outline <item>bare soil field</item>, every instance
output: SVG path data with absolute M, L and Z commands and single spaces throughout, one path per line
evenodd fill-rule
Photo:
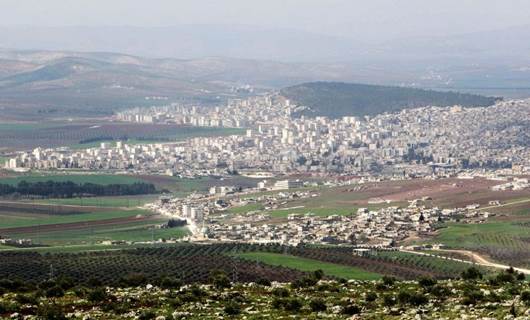
M 452 179 L 426 180 L 388 181 L 363 185 L 360 190 L 355 190 L 350 187 L 342 187 L 337 191 L 351 194 L 351 200 L 339 200 L 342 202 L 347 202 L 353 205 L 368 204 L 370 200 L 378 199 L 387 200 L 394 202 L 402 202 L 427 197 L 432 198 L 431 204 L 444 208 L 461 207 L 474 203 L 478 203 L 482 206 L 487 206 L 490 200 L 498 200 L 502 203 L 510 200 L 519 199 L 530 198 L 530 190 L 516 191 L 492 191 L 491 187 L 502 182 L 479 178 L 471 180 L 451 178 Z

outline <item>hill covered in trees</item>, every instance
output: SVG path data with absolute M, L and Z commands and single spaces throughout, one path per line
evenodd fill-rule
M 311 82 L 285 88 L 280 91 L 280 95 L 296 104 L 309 107 L 309 109 L 298 111 L 294 115 L 321 116 L 327 116 L 333 118 L 338 118 L 344 116 L 357 116 L 374 115 L 386 112 L 394 112 L 409 108 L 428 106 L 444 106 L 461 105 L 467 107 L 491 106 L 500 98 L 453 92 L 444 92 L 403 87 L 384 86 L 336 82 Z

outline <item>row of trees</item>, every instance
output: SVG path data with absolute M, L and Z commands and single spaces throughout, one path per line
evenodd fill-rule
M 16 185 L 0 184 L 0 196 L 17 194 L 25 196 L 36 196 L 52 198 L 71 198 L 81 196 L 113 196 L 130 195 L 151 194 L 156 193 L 156 189 L 153 184 L 138 182 L 131 184 L 110 184 L 106 185 L 89 183 L 77 184 L 71 181 L 57 181 L 35 182 L 33 183 L 25 181 L 21 181 Z

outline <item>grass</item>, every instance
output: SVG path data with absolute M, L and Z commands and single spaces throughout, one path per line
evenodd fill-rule
M 90 183 L 106 185 L 113 184 L 132 184 L 138 182 L 145 182 L 142 180 L 133 176 L 121 175 L 90 174 L 82 175 L 79 174 L 75 175 L 58 175 L 54 174 L 48 175 L 32 174 L 30 175 L 23 175 L 15 177 L 0 178 L 0 183 L 5 184 L 15 185 L 22 181 L 26 181 L 30 183 L 52 181 L 58 182 L 71 181 L 79 184 L 86 183 Z
M 184 227 L 180 228 L 164 229 L 155 228 L 155 226 L 165 221 L 157 220 L 152 220 L 137 224 L 125 224 L 120 226 L 87 228 L 78 230 L 58 231 L 42 233 L 37 235 L 31 234 L 35 243 L 52 246 L 79 245 L 94 245 L 103 241 L 120 241 L 143 242 L 162 239 L 179 238 L 189 235 L 188 229 Z M 28 235 L 22 234 L 17 234 L 15 238 L 28 238 Z
M 149 214 L 149 212 L 144 210 L 115 210 L 110 211 L 65 215 L 36 215 L 10 214 L 0 213 L 0 229 L 7 228 L 29 227 L 36 226 L 55 224 L 76 223 L 83 222 L 96 221 L 117 218 L 123 218 Z
M 450 224 L 445 228 L 441 229 L 438 236 L 432 242 L 438 242 L 456 248 L 465 248 L 474 249 L 480 247 L 489 246 L 501 248 L 527 246 L 522 242 L 518 238 L 528 237 L 530 229 L 512 222 L 492 222 L 481 224 Z
M 105 197 L 90 197 L 80 198 L 58 199 L 49 199 L 36 201 L 39 203 L 52 204 L 65 205 L 82 206 L 105 207 L 135 207 L 142 206 L 147 203 L 156 201 L 159 197 L 156 195 L 147 195 L 143 196 L 127 196 Z
M 455 275 L 459 275 L 472 265 L 467 263 L 451 260 L 440 257 L 435 257 L 404 252 L 392 251 L 379 251 L 376 255 L 391 261 L 394 261 L 411 266 L 416 266 L 423 269 Z M 480 268 L 484 271 L 490 270 L 485 268 Z M 438 255 L 438 252 L 432 252 L 432 254 Z
M 264 208 L 262 204 L 258 203 L 253 203 L 249 204 L 242 206 L 230 208 L 230 209 L 226 211 L 226 213 L 233 214 L 241 214 L 253 211 L 260 211 Z
M 327 275 L 348 279 L 367 280 L 376 280 L 381 278 L 381 275 L 363 270 L 358 268 L 323 262 L 316 260 L 287 255 L 263 252 L 250 252 L 236 255 L 239 257 L 264 263 L 277 266 L 282 266 L 309 272 L 321 269 Z

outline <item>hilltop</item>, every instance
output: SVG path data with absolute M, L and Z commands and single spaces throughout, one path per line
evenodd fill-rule
M 403 87 L 336 82 L 311 82 L 285 88 L 280 91 L 280 95 L 299 105 L 310 107 L 297 113 L 298 115 L 317 116 L 327 116 L 333 118 L 338 118 L 344 116 L 357 116 L 374 115 L 386 112 L 395 112 L 403 109 L 427 106 L 445 106 L 460 105 L 468 107 L 490 106 L 494 104 L 498 98 L 454 92 L 445 92 Z

